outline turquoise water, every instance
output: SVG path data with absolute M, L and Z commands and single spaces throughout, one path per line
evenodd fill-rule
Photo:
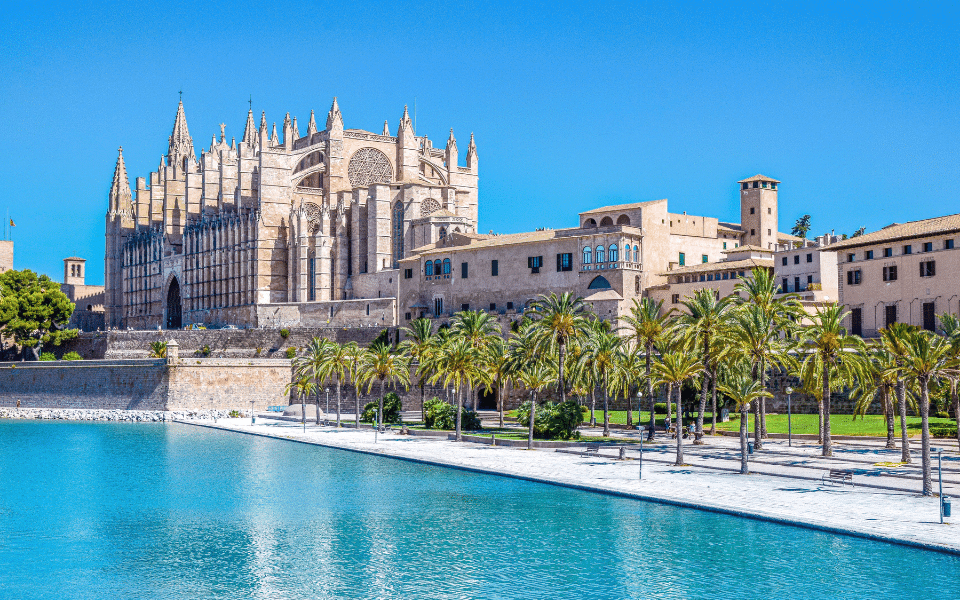
M 955 598 L 960 591 L 960 557 L 755 521 L 280 441 L 173 424 L 115 424 L 0 421 L 0 598 L 232 598 L 813 598 Z

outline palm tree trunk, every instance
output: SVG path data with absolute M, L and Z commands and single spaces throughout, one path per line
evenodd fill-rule
M 951 386 L 952 404 L 957 427 L 957 437 L 958 445 L 960 445 L 960 397 L 958 397 L 957 388 L 957 383 L 956 379 L 951 379 Z
M 336 391 L 337 395 L 337 413 L 336 425 L 339 429 L 341 425 L 341 378 L 338 374 L 337 379 L 337 387 Z
M 832 455 L 832 446 L 830 422 L 830 383 L 829 364 L 824 360 L 823 373 L 823 388 L 822 392 L 823 398 L 824 428 L 823 439 L 822 456 L 827 457 Z
M 761 403 L 759 399 L 754 402 L 754 446 L 755 450 L 759 450 L 763 449 L 762 442 L 761 416 L 760 411 Z
M 741 407 L 740 414 L 740 436 L 741 458 L 741 474 L 749 474 L 748 461 L 748 426 L 747 424 L 749 403 L 744 403 Z
M 504 382 L 498 380 L 497 391 L 497 397 L 499 420 L 499 427 L 502 428 L 504 427 L 504 416 L 503 395 L 502 390 Z
M 668 383 L 666 386 L 666 415 L 664 423 L 665 425 L 665 430 L 668 430 L 671 422 L 672 422 L 673 411 L 672 398 L 673 389 L 673 385 Z
M 629 384 L 626 389 L 627 412 L 626 421 L 627 426 L 630 427 L 632 426 L 632 406 L 630 390 L 631 391 Z M 638 418 L 639 420 L 639 413 Z
M 654 440 L 655 436 L 655 428 L 656 424 L 655 413 L 655 408 L 656 400 L 654 396 L 653 382 L 651 376 L 651 366 L 652 344 L 647 344 L 646 355 L 646 368 L 647 392 L 650 410 L 650 429 L 648 437 L 648 441 Z
M 385 391 L 385 386 L 386 378 L 382 378 L 380 388 L 381 388 L 381 392 L 378 405 L 379 405 L 379 413 L 378 417 L 379 423 L 376 425 L 381 428 L 383 424 L 384 399 Z
M 605 371 L 603 381 L 604 405 L 603 404 L 604 419 L 603 436 L 608 437 L 610 432 L 609 425 L 609 409 L 608 377 Z
M 765 425 L 765 398 L 761 397 L 755 402 L 756 408 L 755 421 L 755 449 L 763 450 L 763 438 L 768 438 Z M 765 359 L 761 359 L 759 365 L 758 378 L 761 384 L 761 388 L 765 391 L 767 387 Z
M 596 393 L 595 386 L 591 386 L 591 400 L 590 419 L 590 423 L 592 427 L 596 426 L 595 412 L 596 398 Z
M 890 395 L 890 390 L 885 384 L 881 389 L 881 391 L 887 428 L 887 432 L 886 449 L 896 449 L 895 434 L 895 422 L 894 409 Z
M 678 382 L 676 387 L 678 414 L 677 432 L 676 457 L 675 466 L 682 466 L 683 464 L 682 427 L 682 421 L 680 418 L 680 408 L 682 382 Z
M 424 377 L 420 374 L 418 383 L 420 391 L 421 408 L 421 412 L 422 422 L 426 422 L 424 402 L 425 400 Z
M 702 440 L 703 432 L 703 419 L 705 411 L 708 392 L 709 381 L 709 375 L 705 364 L 698 414 L 695 429 L 695 438 L 693 443 L 696 445 L 703 445 L 704 441 Z
M 560 389 L 560 398 L 561 402 L 565 402 L 566 398 L 565 382 L 564 377 L 564 366 L 565 344 L 562 342 L 558 342 L 558 381 Z
M 462 389 L 454 392 L 457 398 L 456 420 L 455 435 L 455 441 L 459 442 L 462 441 L 461 422 L 462 417 L 463 399 Z M 458 388 L 462 388 L 462 386 L 455 386 Z
M 527 449 L 531 451 L 533 441 L 535 420 L 536 400 L 536 392 L 532 390 L 531 393 L 531 401 L 529 422 L 528 441 Z
M 818 402 L 818 444 L 823 445 L 823 422 L 824 413 L 823 409 L 822 396 Z
M 316 425 L 320 425 L 321 421 L 320 416 L 320 403 L 319 390 L 320 392 L 319 384 L 317 384 L 315 389 L 316 405 L 317 408 L 316 413 Z
M 355 389 L 355 406 L 356 410 L 355 419 L 355 426 L 359 431 L 360 423 L 361 410 L 360 397 L 360 386 L 357 381 L 356 377 L 353 377 L 353 382 Z
M 896 390 L 898 398 L 898 406 L 900 418 L 901 436 L 901 463 L 912 463 L 910 453 L 908 436 L 906 422 L 906 409 L 905 386 L 904 381 L 898 380 Z
M 301 407 L 302 423 L 304 423 L 304 425 L 306 421 L 305 404 L 305 398 L 303 393 L 300 394 L 301 403 Z
M 716 370 L 715 368 L 711 373 L 712 406 L 712 425 L 710 431 L 711 435 L 716 435 L 717 425 L 717 393 Z
M 928 496 L 933 495 L 930 448 L 929 415 L 929 381 L 927 377 L 920 377 L 921 395 L 921 404 L 920 408 L 921 416 L 921 458 L 923 485 L 923 495 Z

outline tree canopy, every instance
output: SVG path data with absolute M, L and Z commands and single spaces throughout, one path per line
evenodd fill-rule
M 3 334 L 12 338 L 25 351 L 29 348 L 35 360 L 39 358 L 37 349 L 51 344 L 57 346 L 67 340 L 75 338 L 78 333 L 76 329 L 66 329 L 74 309 L 74 305 L 60 289 L 58 284 L 45 275 L 39 275 L 29 270 L 12 270 L 0 274 L 0 330 Z

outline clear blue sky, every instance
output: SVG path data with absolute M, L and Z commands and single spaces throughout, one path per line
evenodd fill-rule
M 738 221 L 736 180 L 759 173 L 780 179 L 780 228 L 787 231 L 798 216 L 811 213 L 814 235 L 832 229 L 845 232 L 960 211 L 960 30 L 957 5 L 877 7 L 873 4 L 785 8 L 776 4 L 670 7 L 640 3 L 334 2 L 213 2 L 9 5 L 0 28 L 0 100 L 6 140 L 0 145 L 1 218 L 8 209 L 14 221 L 15 265 L 62 278 L 62 257 L 77 255 L 88 258 L 89 283 L 102 283 L 105 210 L 118 145 L 122 144 L 131 181 L 157 167 L 171 131 L 180 88 L 198 154 L 225 121 L 227 136 L 241 136 L 250 94 L 257 117 L 264 109 L 271 125 L 289 111 L 304 129 L 311 108 L 322 122 L 333 96 L 338 95 L 346 126 L 379 131 L 387 118 L 394 133 L 404 105 L 417 106 L 417 131 L 442 146 L 452 126 L 463 155 L 470 132 L 476 133 L 480 164 L 480 230 L 504 233 L 576 224 L 576 212 L 609 203 L 669 198 L 671 209 Z

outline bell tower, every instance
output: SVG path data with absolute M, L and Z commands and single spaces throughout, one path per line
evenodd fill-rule
M 741 196 L 741 226 L 744 232 L 742 244 L 754 246 L 769 250 L 775 249 L 778 239 L 778 186 L 780 182 L 772 178 L 758 174 L 758 175 L 739 181 Z

